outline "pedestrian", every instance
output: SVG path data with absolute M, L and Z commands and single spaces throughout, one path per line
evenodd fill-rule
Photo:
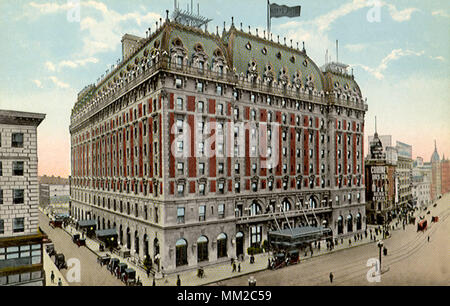
M 333 281 L 334 276 L 332 272 L 330 272 L 329 279 L 330 279 L 330 283 L 334 282 Z
M 239 262 L 238 267 L 238 272 L 241 272 L 241 266 Z
M 54 271 L 51 271 L 51 282 L 54 283 L 55 275 L 54 276 Z
M 232 272 L 236 272 L 236 263 L 233 263 L 232 268 Z
M 428 236 L 427 240 L 428 238 L 428 242 L 430 242 L 430 237 Z
M 231 258 L 231 267 L 234 263 L 234 258 Z
M 150 278 L 150 269 L 148 266 L 146 270 L 147 274 L 147 277 Z
M 349 239 L 349 246 L 351 246 L 351 239 Z
M 181 286 L 181 282 L 180 277 L 181 276 L 177 275 L 177 286 Z
M 156 286 L 155 277 L 153 277 L 152 286 Z
M 62 286 L 62 282 L 60 277 L 58 281 L 58 286 Z

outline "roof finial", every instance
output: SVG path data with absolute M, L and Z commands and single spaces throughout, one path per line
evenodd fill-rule
M 375 135 L 377 135 L 377 118 L 375 115 Z

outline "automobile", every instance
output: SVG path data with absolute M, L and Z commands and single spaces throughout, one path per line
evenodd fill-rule
M 288 252 L 288 259 L 289 259 L 288 263 L 289 265 L 293 264 L 297 264 L 299 261 L 299 251 L 297 250 L 292 250 Z
M 108 255 L 104 255 L 106 256 L 98 256 L 97 261 L 101 266 L 106 265 L 108 265 L 110 263 L 111 257 Z
M 49 243 L 51 244 L 46 244 L 46 251 L 50 257 L 51 257 L 56 254 L 56 251 L 53 243 Z
M 55 263 L 56 267 L 60 270 L 65 269 L 67 269 L 67 263 L 66 263 L 64 254 L 60 253 L 55 255 Z
M 121 261 L 117 258 L 111 258 L 109 262 L 107 267 L 109 271 L 114 272 L 116 267 L 117 267 L 120 262 Z
M 117 278 L 121 278 L 123 274 L 128 267 L 128 265 L 124 263 L 119 263 L 117 266 L 118 269 Z
M 136 272 L 134 269 L 130 268 L 126 268 L 124 272 L 121 275 L 121 279 L 127 286 L 135 283 L 136 281 Z
M 86 239 L 82 238 L 81 238 L 77 240 L 76 243 L 79 247 L 81 246 L 85 246 L 86 244 Z
M 72 240 L 74 243 L 78 243 L 77 242 L 80 238 L 80 234 L 74 234 L 72 238 Z

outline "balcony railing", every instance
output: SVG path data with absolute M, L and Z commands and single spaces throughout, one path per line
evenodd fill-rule
M 288 217 L 286 218 L 301 216 L 307 215 L 315 213 L 315 214 L 320 213 L 331 212 L 332 210 L 331 206 L 324 206 L 326 207 L 321 207 L 313 209 L 311 208 L 300 210 L 292 210 L 284 212 L 277 212 L 250 216 L 250 215 L 237 216 L 236 219 L 238 224 L 247 223 L 263 222 L 276 218 L 278 219 Z

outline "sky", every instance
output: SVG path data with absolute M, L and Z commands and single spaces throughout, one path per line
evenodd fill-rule
M 388 0 L 278 0 L 272 2 L 289 6 L 302 5 L 302 17 L 272 19 L 272 33 L 296 42 L 305 42 L 307 53 L 319 66 L 324 65 L 327 48 L 332 60 L 336 60 L 336 40 L 339 40 L 339 61 L 350 65 L 369 107 L 366 117 L 366 149 L 368 135 L 373 135 L 376 115 L 379 135 L 392 135 L 393 142 L 399 141 L 412 145 L 413 157 L 420 156 L 429 161 L 436 139 L 439 155 L 450 156 L 450 43 L 450 1 Z M 70 173 L 70 114 L 78 93 L 86 86 L 93 83 L 121 57 L 121 36 L 128 33 L 145 37 L 147 28 L 155 29 L 155 22 L 166 15 L 165 10 L 173 11 L 174 0 L 132 0 L 128 1 L 46 0 L 0 0 L 0 109 L 46 113 L 47 117 L 38 128 L 38 141 L 39 175 L 53 175 L 67 177 Z M 200 3 L 200 14 L 212 19 L 208 29 L 214 32 L 217 25 L 222 31 L 224 22 L 228 30 L 233 16 L 237 28 L 242 21 L 245 30 L 250 26 L 253 34 L 258 27 L 261 33 L 267 26 L 267 2 L 263 0 L 194 0 L 195 11 Z M 178 0 L 180 8 L 185 8 L 192 3 L 188 0 Z

